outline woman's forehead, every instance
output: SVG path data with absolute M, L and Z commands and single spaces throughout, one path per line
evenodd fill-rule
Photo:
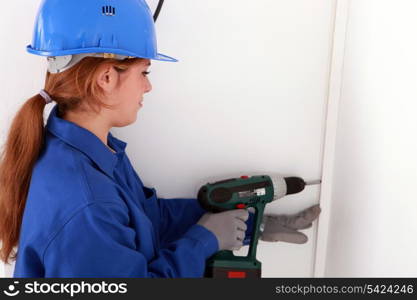
M 149 59 L 141 59 L 139 63 L 139 65 L 146 66 L 150 66 L 151 64 L 151 60 Z

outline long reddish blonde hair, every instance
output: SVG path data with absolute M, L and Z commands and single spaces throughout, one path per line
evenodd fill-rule
M 0 240 L 1 244 L 0 259 L 7 264 L 10 259 L 16 260 L 17 252 L 13 248 L 18 245 L 21 224 L 33 168 L 44 144 L 44 115 L 45 100 L 38 94 L 26 100 L 13 119 L 4 147 L 1 152 L 0 161 Z M 101 106 L 112 108 L 99 100 L 103 95 L 103 91 L 97 84 L 97 78 L 101 65 L 110 64 L 119 72 L 125 72 L 131 65 L 141 62 L 141 58 L 133 58 L 122 60 L 118 60 L 110 58 L 86 57 L 74 66 L 64 72 L 55 74 L 47 72 L 44 89 L 58 105 L 58 113 L 62 116 L 67 111 L 78 108 L 82 104 L 86 104 L 98 113 Z

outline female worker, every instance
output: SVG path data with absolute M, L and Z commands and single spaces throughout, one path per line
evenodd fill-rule
M 0 221 L 1 259 L 6 262 L 11 258 L 16 258 L 14 277 L 203 277 L 206 259 L 219 250 L 236 250 L 249 242 L 251 217 L 245 208 L 214 214 L 205 212 L 195 199 L 162 199 L 157 197 L 155 189 L 144 186 L 125 153 L 126 143 L 110 134 L 111 127 L 122 127 L 133 124 L 142 105 L 144 94 L 150 92 L 152 87 L 147 75 L 151 60 L 177 61 L 171 57 L 157 53 L 154 21 L 145 0 L 124 0 L 113 6 L 105 5 L 107 1 L 59 0 L 43 0 L 38 13 L 32 43 L 27 49 L 30 53 L 47 57 L 48 65 L 44 89 L 24 103 L 12 122 L 0 164 Z M 306 237 L 293 228 L 307 228 L 319 213 L 317 206 L 291 218 L 269 217 L 264 230 L 264 240 L 284 240 L 297 243 L 305 243 Z M 55 102 L 45 126 L 43 115 L 45 105 Z M 13 257 L 14 246 L 19 249 Z

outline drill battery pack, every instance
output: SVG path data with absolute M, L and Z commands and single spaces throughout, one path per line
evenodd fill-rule
M 218 267 L 212 267 L 210 268 L 206 268 L 205 277 L 210 278 L 261 278 L 261 269 L 238 269 L 234 268 Z
M 261 262 L 254 258 L 249 256 L 235 256 L 232 251 L 225 250 L 219 252 L 210 258 L 207 262 L 204 276 L 208 278 L 261 278 Z

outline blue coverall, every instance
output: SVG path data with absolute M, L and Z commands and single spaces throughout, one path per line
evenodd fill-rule
M 125 152 L 126 143 L 108 133 L 108 145 L 117 152 L 113 154 L 98 137 L 86 129 L 59 117 L 56 104 L 50 113 L 45 130 L 45 143 L 33 170 L 21 227 L 14 277 L 203 277 L 206 259 L 218 251 L 218 241 L 213 233 L 197 223 L 199 219 L 205 212 L 196 199 L 163 199 L 157 197 L 155 189 L 145 187 L 132 166 Z M 247 229 L 244 245 L 248 244 L 250 240 L 251 230 Z M 250 214 L 247 224 L 251 228 L 254 214 Z

